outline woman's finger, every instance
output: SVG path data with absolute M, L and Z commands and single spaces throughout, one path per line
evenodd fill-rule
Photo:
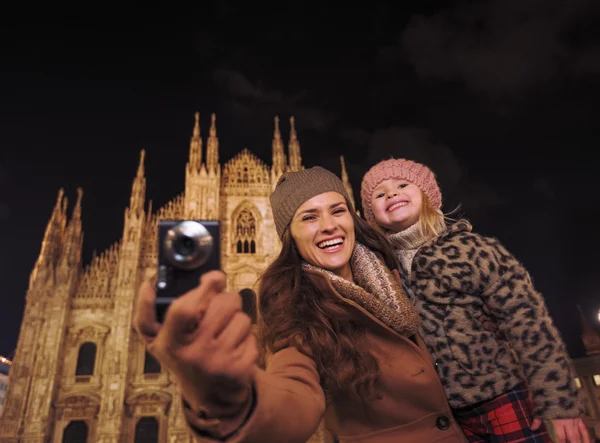
M 221 271 L 214 270 L 202 275 L 199 280 L 199 285 L 194 290 L 190 291 L 180 298 L 183 305 L 189 304 L 191 307 L 200 306 L 207 307 L 210 301 L 210 298 L 215 295 L 225 291 L 226 285 L 226 275 Z
M 201 292 L 199 288 L 195 288 L 172 302 L 167 311 L 163 324 L 161 335 L 164 335 L 165 345 L 169 346 L 173 350 L 177 347 L 188 343 L 193 339 L 194 333 L 198 330 L 198 326 L 208 307 L 208 302 L 199 297 L 197 293 Z M 196 301 L 194 304 L 190 300 Z
M 178 346 L 190 343 L 194 338 L 198 331 L 198 327 L 205 315 L 210 305 L 213 298 L 224 289 L 226 283 L 225 274 L 220 271 L 212 271 L 205 274 L 201 277 L 199 286 L 182 295 L 173 301 L 170 306 L 165 317 L 163 328 L 166 344 L 173 350 Z
M 217 293 L 225 292 L 226 286 L 226 274 L 223 272 L 218 270 L 214 270 L 206 273 L 201 276 L 199 283 L 199 287 L 204 287 L 208 290 L 211 290 Z
M 177 301 L 177 309 L 186 312 L 197 312 L 196 316 L 199 321 L 207 310 L 212 298 L 225 290 L 226 282 L 225 274 L 220 271 L 211 271 L 202 275 L 199 282 L 199 286 L 180 297 Z
M 199 334 L 207 340 L 214 340 L 219 336 L 232 319 L 236 312 L 241 311 L 242 307 L 241 297 L 236 293 L 220 293 L 212 298 L 204 317 L 199 326 Z
M 217 338 L 217 342 L 221 344 L 226 349 L 235 349 L 248 338 L 248 335 L 252 333 L 252 323 L 250 317 L 241 311 L 236 311 L 229 323 Z

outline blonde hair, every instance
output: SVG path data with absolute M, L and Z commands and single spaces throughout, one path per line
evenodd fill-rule
M 429 199 L 422 190 L 421 192 L 422 202 L 417 223 L 420 235 L 424 238 L 431 238 L 436 237 L 446 230 L 447 222 L 447 218 L 441 210 L 434 208 Z

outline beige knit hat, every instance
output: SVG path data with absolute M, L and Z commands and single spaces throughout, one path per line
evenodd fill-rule
M 337 192 L 343 196 L 350 206 L 351 201 L 341 180 L 333 173 L 319 166 L 293 172 L 286 172 L 279 179 L 270 199 L 277 234 L 281 239 L 286 229 L 289 225 L 296 211 L 304 202 L 317 195 L 330 191 Z

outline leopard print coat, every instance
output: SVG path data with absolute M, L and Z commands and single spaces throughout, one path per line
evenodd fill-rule
M 413 258 L 410 273 L 401 266 L 401 273 L 407 282 L 422 320 L 421 334 L 433 357 L 451 406 L 455 408 L 467 407 L 503 394 L 524 380 L 528 383 L 532 393 L 536 416 L 547 418 L 570 418 L 580 416 L 582 411 L 575 382 L 573 369 L 564 344 L 550 317 L 542 296 L 534 288 L 528 272 L 496 239 L 484 237 L 471 232 L 471 225 L 465 220 L 460 220 L 449 227 L 445 233 L 422 244 Z M 482 327 L 487 314 L 492 315 L 506 341 Z

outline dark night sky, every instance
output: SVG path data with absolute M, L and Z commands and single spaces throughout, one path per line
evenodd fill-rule
M 362 2 L 356 9 L 305 3 L 259 11 L 253 3 L 240 7 L 225 1 L 176 13 L 163 10 L 94 11 L 93 17 L 66 10 L 59 20 L 49 19 L 39 23 L 27 14 L 27 26 L 4 23 L 0 35 L 0 295 L 0 355 L 11 355 L 16 345 L 28 281 L 58 189 L 64 187 L 72 205 L 78 185 L 83 188 L 84 262 L 89 262 L 93 250 L 102 251 L 121 236 L 123 217 L 141 149 L 146 149 L 147 196 L 157 208 L 184 190 L 184 171 L 195 110 L 201 113 L 203 136 L 207 134 L 210 113 L 216 112 L 222 163 L 246 147 L 270 165 L 273 118 L 278 113 L 286 142 L 289 116 L 295 114 L 305 166 L 320 164 L 339 173 L 339 154 L 344 154 L 357 198 L 361 179 L 369 166 L 388 156 L 403 156 L 430 164 L 440 178 L 446 211 L 460 205 L 479 233 L 498 237 L 529 269 L 574 357 L 583 355 L 576 303 L 580 303 L 592 321 L 600 305 L 598 220 L 600 215 L 597 177 L 600 140 L 600 13 L 597 0 L 483 0 L 476 2 L 398 2 L 405 10 L 396 10 L 379 1 Z

